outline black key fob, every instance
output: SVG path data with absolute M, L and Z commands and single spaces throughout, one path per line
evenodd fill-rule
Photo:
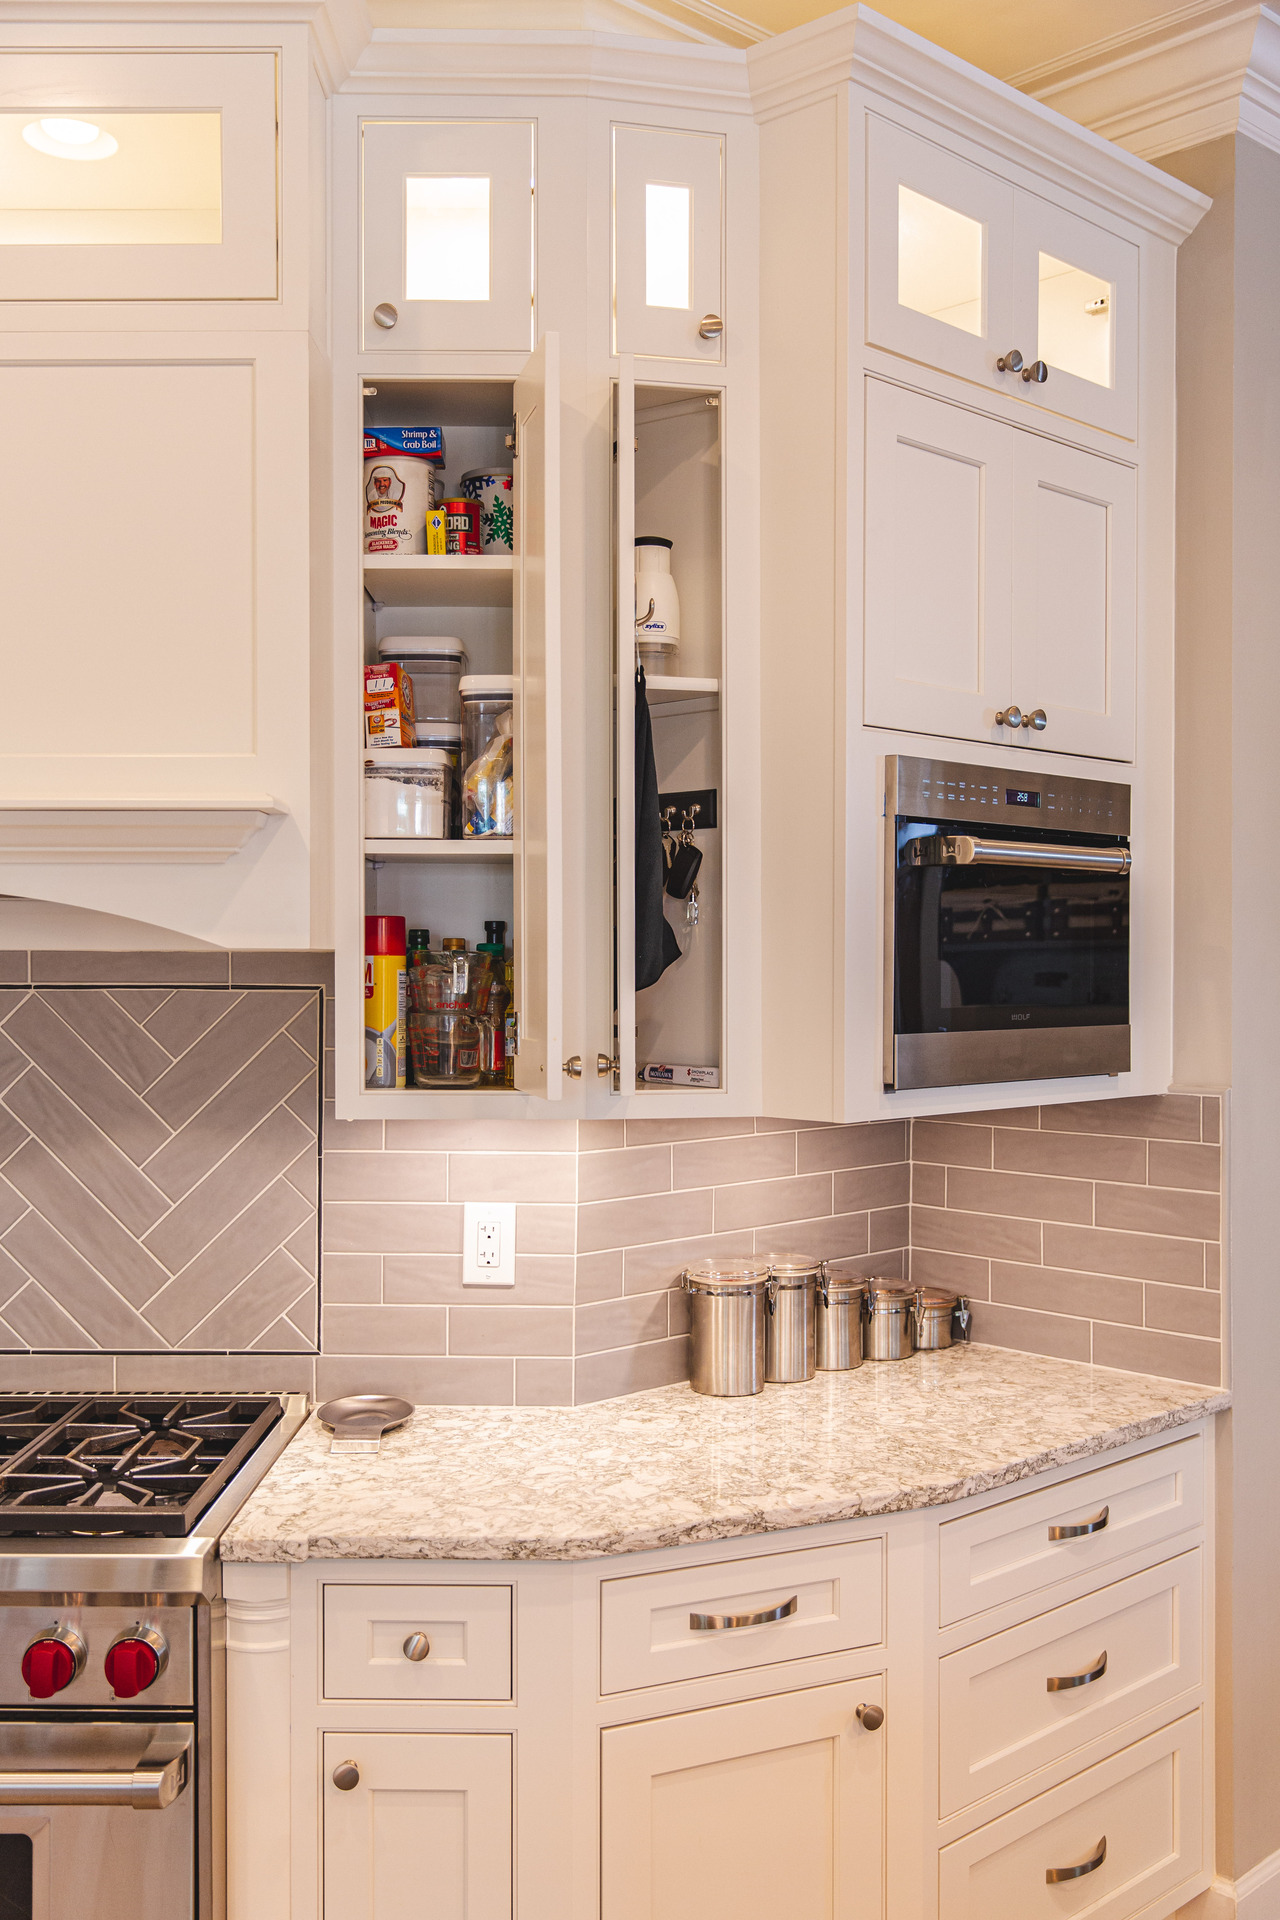
M 674 847 L 665 881 L 665 892 L 674 899 L 686 899 L 695 883 L 703 858 L 702 850 L 691 841 L 682 840 Z

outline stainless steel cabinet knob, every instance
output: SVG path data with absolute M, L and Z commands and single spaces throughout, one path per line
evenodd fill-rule
M 617 1070 L 616 1060 L 612 1055 L 602 1052 L 597 1053 L 597 1076 L 603 1078 Z
M 332 1778 L 334 1785 L 340 1790 L 345 1792 L 353 1790 L 360 1782 L 360 1773 L 358 1764 L 351 1759 L 339 1764 L 333 1771 Z
M 406 1658 L 415 1663 L 425 1660 L 430 1652 L 430 1643 L 427 1635 L 419 1630 L 409 1635 L 404 1642 L 402 1650 Z
M 1022 725 L 1040 732 L 1044 731 L 1048 725 L 1047 716 L 1043 709 L 1036 709 L 1029 715 L 1024 717 Z
M 1037 360 L 1028 367 L 1024 366 L 1021 370 L 1024 382 L 1040 384 L 1044 384 L 1049 376 L 1049 368 L 1043 360 Z
M 722 336 L 724 329 L 724 322 L 717 314 L 706 314 L 699 325 L 699 336 L 704 339 L 715 339 Z
M 381 328 L 389 330 L 395 327 L 398 321 L 398 311 L 394 304 L 383 302 L 374 307 L 373 316 L 376 324 Z
M 1016 348 L 1010 350 L 997 359 L 996 366 L 998 371 L 1015 373 L 1021 372 L 1024 366 L 1023 354 Z
M 1016 728 L 1023 726 L 1023 717 L 1020 707 L 1011 704 L 1007 709 L 997 712 L 995 719 L 995 725 Z
M 864 1703 L 860 1703 L 855 1710 L 856 1716 L 866 1731 L 874 1732 L 883 1725 L 885 1717 L 884 1711 L 879 1705 Z
M 573 1055 L 563 1063 L 563 1071 L 569 1078 L 578 1079 L 582 1078 L 582 1065 L 581 1056 Z

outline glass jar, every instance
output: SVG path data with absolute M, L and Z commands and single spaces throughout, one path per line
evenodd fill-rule
M 463 643 L 456 638 L 428 636 L 391 636 L 378 641 L 380 661 L 401 666 L 413 682 L 416 735 L 418 746 L 430 746 L 436 723 L 455 727 L 461 722 L 459 685 L 467 670 L 467 655 Z
M 432 748 L 390 748 L 367 750 L 364 765 L 365 818 L 364 831 L 367 838 L 421 838 L 437 840 L 448 837 L 450 789 L 453 772 L 447 755 Z
M 511 837 L 513 833 L 513 682 L 510 676 L 484 675 L 464 678 L 460 683 L 463 734 L 462 837 Z

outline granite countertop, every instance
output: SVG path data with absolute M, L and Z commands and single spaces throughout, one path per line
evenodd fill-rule
M 373 1455 L 330 1455 L 328 1432 L 312 1417 L 262 1481 L 221 1540 L 222 1559 L 255 1562 L 355 1559 L 572 1560 L 714 1540 L 952 1502 L 1194 1421 L 1228 1406 L 1227 1392 L 975 1344 L 836 1374 L 738 1399 L 712 1399 L 681 1384 L 577 1408 L 424 1407 Z

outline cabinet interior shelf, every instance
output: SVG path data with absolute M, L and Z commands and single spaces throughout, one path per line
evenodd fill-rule
M 663 676 L 646 676 L 646 691 L 650 706 L 663 705 L 685 700 L 718 698 L 720 682 L 715 678 Z
M 514 839 L 438 840 L 407 838 L 365 838 L 364 843 L 365 859 L 387 861 L 425 861 L 502 867 L 513 864 L 517 844 Z
M 364 585 L 375 601 L 386 606 L 502 607 L 511 605 L 514 565 L 513 555 L 399 555 L 366 557 L 363 571 Z

